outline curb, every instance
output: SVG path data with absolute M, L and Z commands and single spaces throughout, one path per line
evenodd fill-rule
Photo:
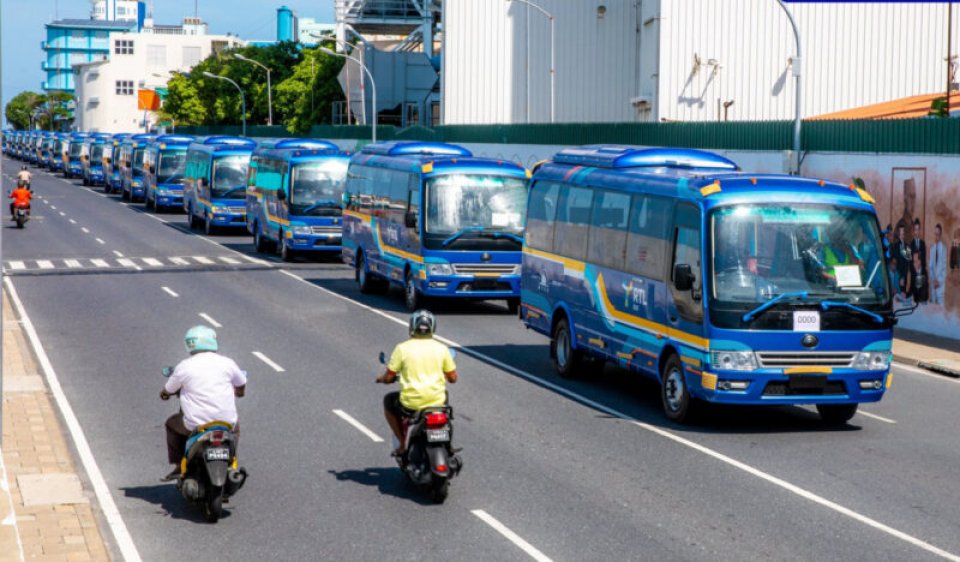
M 960 370 L 934 362 L 921 360 L 911 357 L 895 354 L 893 354 L 893 361 L 907 366 L 919 368 L 938 374 L 951 378 L 960 378 Z

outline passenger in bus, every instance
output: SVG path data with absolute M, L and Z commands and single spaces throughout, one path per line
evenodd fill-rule
M 835 267 L 846 265 L 858 265 L 863 266 L 863 262 L 856 253 L 854 245 L 845 237 L 842 228 L 838 226 L 833 226 L 827 232 L 828 242 L 822 246 L 820 259 L 824 267 L 821 273 L 822 277 L 829 281 L 836 281 Z

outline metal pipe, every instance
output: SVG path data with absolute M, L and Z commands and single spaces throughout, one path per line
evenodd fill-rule
M 776 0 L 778 4 L 786 14 L 795 36 L 796 48 L 796 54 L 792 61 L 793 73 L 796 79 L 795 106 L 795 110 L 793 142 L 796 166 L 793 172 L 799 176 L 800 170 L 801 134 L 802 81 L 801 83 L 802 71 L 801 64 L 802 66 L 801 44 L 799 32 L 793 16 L 782 0 Z
M 228 82 L 238 89 L 241 97 L 242 109 L 242 136 L 246 136 L 246 114 L 245 97 L 243 91 L 237 83 L 227 77 L 218 75 L 205 71 L 202 73 L 206 77 L 222 80 Z
M 246 57 L 239 53 L 234 53 L 234 57 L 239 60 L 252 63 L 262 68 L 266 71 L 267 75 L 268 99 L 268 125 L 273 126 L 272 117 L 272 97 L 271 74 L 271 70 L 265 65 L 255 60 Z
M 550 103 L 551 124 L 555 122 L 555 36 L 554 29 L 555 19 L 553 15 L 537 4 L 529 0 L 506 0 L 521 2 L 538 10 L 548 18 L 550 26 Z M 527 32 L 527 40 L 529 46 L 529 32 Z M 529 85 L 529 67 L 527 73 Z M 529 119 L 529 102 L 528 104 L 528 121 Z
M 378 118 L 376 89 L 376 85 L 372 74 L 365 64 L 358 59 L 350 56 L 332 51 L 324 47 L 320 47 L 320 50 L 326 54 L 347 59 L 356 63 L 365 71 L 371 82 L 373 116 L 372 137 L 372 142 L 377 143 L 377 126 Z M 366 101 L 364 97 L 363 103 L 364 107 Z

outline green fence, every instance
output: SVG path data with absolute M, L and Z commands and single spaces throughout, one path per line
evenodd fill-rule
M 424 140 L 466 143 L 573 145 L 605 143 L 755 151 L 792 149 L 793 121 L 768 121 L 763 122 L 627 123 L 477 125 L 450 125 L 433 128 L 381 126 L 377 128 L 378 140 Z M 816 121 L 804 121 L 802 131 L 802 147 L 804 151 L 825 152 L 921 153 L 934 154 L 960 154 L 960 119 L 926 118 L 925 119 Z M 371 127 L 318 125 L 312 128 L 308 136 L 315 138 L 367 140 L 371 138 Z M 239 134 L 240 128 L 236 126 L 212 126 L 208 127 L 180 127 L 177 132 L 197 135 L 220 134 Z M 282 127 L 248 126 L 248 135 L 256 137 L 286 137 L 291 135 Z

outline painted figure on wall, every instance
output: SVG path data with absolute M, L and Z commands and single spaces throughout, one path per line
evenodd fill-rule
M 947 264 L 946 249 L 942 239 L 942 225 L 938 223 L 935 227 L 934 233 L 935 239 L 930 250 L 928 263 L 929 267 L 929 276 L 931 283 L 930 302 L 933 304 L 944 305 L 944 297 L 947 269 Z

